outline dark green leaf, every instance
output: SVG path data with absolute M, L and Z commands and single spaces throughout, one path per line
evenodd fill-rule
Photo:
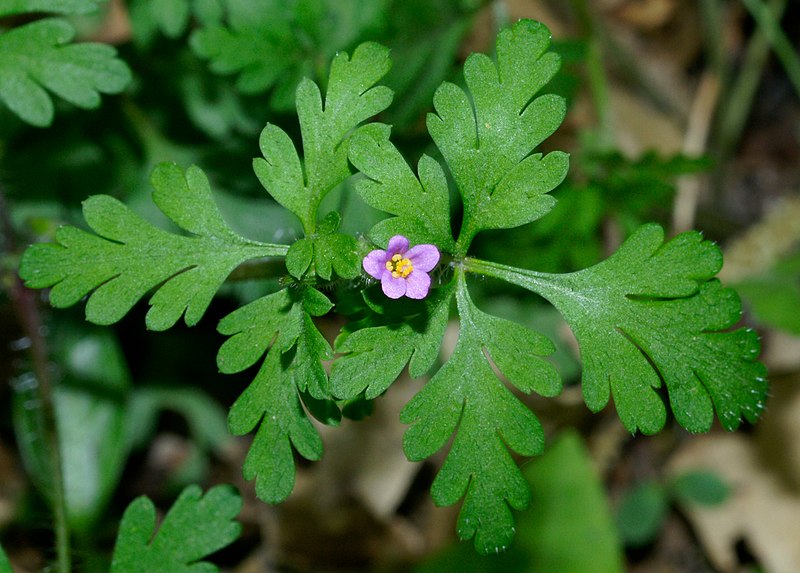
M 254 159 L 254 169 L 262 184 L 275 199 L 300 219 L 307 236 L 315 234 L 318 204 L 326 194 L 350 175 L 345 141 L 355 127 L 387 107 L 391 101 L 392 93 L 387 87 L 374 85 L 390 68 L 387 49 L 375 43 L 367 43 L 359 46 L 350 58 L 347 53 L 339 53 L 333 61 L 324 106 L 319 88 L 312 80 L 304 79 L 297 88 L 297 109 L 302 133 L 304 156 L 303 167 L 292 141 L 284 131 L 269 123 L 261 133 L 260 146 L 264 158 Z
M 99 0 L 0 0 L 0 17 L 16 14 L 44 12 L 42 13 L 74 14 L 84 14 L 94 12 L 97 10 Z
M 456 296 L 461 328 L 454 353 L 423 389 L 401 412 L 401 422 L 412 425 L 404 437 L 404 448 L 410 460 L 420 460 L 433 454 L 455 434 L 450 452 L 432 487 L 432 496 L 437 505 L 451 505 L 465 497 L 456 528 L 461 539 L 475 538 L 475 549 L 484 554 L 504 550 L 514 537 L 514 519 L 509 508 L 524 509 L 528 504 L 531 493 L 507 449 L 522 455 L 536 455 L 543 450 L 544 436 L 540 423 L 530 410 L 518 400 L 498 378 L 492 366 L 492 362 L 512 384 L 525 393 L 535 390 L 544 395 L 553 396 L 561 389 L 561 381 L 552 366 L 540 357 L 553 352 L 552 342 L 514 323 L 484 314 L 475 307 L 469 298 L 462 269 L 456 268 Z
M 10 563 L 6 554 L 2 547 L 0 545 L 0 573 L 14 573 L 11 567 Z
M 156 530 L 156 511 L 152 501 L 143 496 L 133 501 L 126 510 L 122 520 L 112 559 L 111 573 L 139 573 L 143 571 L 150 573 L 218 573 L 219 569 L 213 564 L 200 560 L 228 545 L 238 538 L 241 528 L 234 520 L 242 508 L 242 500 L 230 486 L 215 486 L 204 495 L 198 486 L 189 486 L 184 490 Z
M 62 455 L 62 467 L 68 514 L 71 526 L 76 530 L 88 533 L 101 515 L 116 488 L 128 457 L 130 444 L 126 431 L 126 399 L 130 384 L 130 372 L 118 342 L 110 331 L 102 329 L 77 329 L 71 324 L 69 329 L 63 328 L 56 334 L 66 370 L 65 377 L 54 393 L 57 427 Z
M 158 229 L 140 218 L 117 200 L 108 196 L 93 196 L 85 202 L 83 211 L 88 224 L 97 234 L 91 234 L 74 227 L 62 227 L 56 234 L 56 243 L 34 245 L 24 253 L 19 274 L 30 288 L 52 287 L 50 299 L 53 306 L 61 308 L 71 306 L 90 293 L 86 308 L 87 319 L 98 324 L 111 324 L 121 319 L 139 299 L 151 289 L 159 287 L 149 300 L 151 307 L 146 318 L 148 329 L 164 330 L 174 325 L 185 311 L 185 321 L 189 326 L 198 322 L 216 292 L 231 271 L 247 259 L 286 254 L 286 247 L 247 240 L 231 230 L 223 220 L 213 201 L 207 178 L 199 168 L 191 167 L 185 172 L 175 164 L 162 164 L 153 171 L 154 200 L 164 214 L 191 235 L 177 235 Z
M 428 129 L 446 161 L 463 199 L 464 217 L 457 252 L 463 255 L 476 232 L 485 229 L 514 227 L 541 217 L 553 207 L 554 199 L 546 194 L 562 181 L 569 167 L 567 155 L 559 151 L 543 156 L 531 152 L 562 123 L 565 113 L 564 99 L 553 94 L 534 97 L 554 76 L 560 65 L 560 58 L 553 52 L 548 52 L 550 32 L 543 24 L 523 19 L 511 28 L 501 32 L 497 39 L 497 62 L 482 54 L 472 54 L 465 63 L 464 74 L 470 94 L 450 82 L 442 84 L 434 96 L 435 114 L 428 114 Z
M 524 467 L 523 472 L 532 490 L 532 501 L 529 509 L 520 519 L 517 539 L 520 548 L 530 554 L 536 571 L 566 573 L 621 573 L 625 570 L 620 544 L 603 484 L 586 447 L 576 432 L 568 430 L 560 434 L 544 455 Z
M 141 45 L 148 45 L 154 38 L 157 31 L 161 31 L 166 37 L 175 38 L 180 36 L 186 31 L 192 10 L 190 0 L 131 0 L 130 5 L 130 13 L 135 42 Z
M 385 245 L 392 236 L 399 234 L 407 237 L 412 244 L 432 243 L 444 250 L 452 250 L 454 243 L 450 226 L 449 195 L 446 179 L 441 167 L 436 161 L 424 154 L 418 163 L 419 180 L 389 139 L 390 127 L 382 124 L 369 124 L 357 132 L 351 140 L 349 158 L 356 168 L 368 178 L 358 182 L 357 191 L 367 204 L 397 216 L 382 221 L 369 232 L 373 242 Z
M 396 100 L 386 113 L 384 121 L 399 128 L 416 129 L 416 122 L 430 107 L 435 90 L 449 74 L 458 60 L 458 52 L 473 23 L 469 13 L 465 14 L 458 3 L 447 0 L 399 0 L 391 8 L 391 20 L 398 32 L 397 37 L 388 40 L 393 59 L 403 64 L 393 68 L 386 78 L 386 84 L 397 93 Z
M 127 65 L 116 57 L 116 50 L 108 45 L 93 43 L 69 44 L 74 38 L 75 30 L 67 21 L 56 19 L 45 19 L 32 22 L 13 29 L 0 35 L 0 100 L 26 122 L 41 127 L 50 125 L 53 117 L 53 105 L 48 90 L 81 108 L 92 109 L 100 105 L 100 93 L 112 94 L 121 92 L 130 82 L 131 74 Z
M 719 249 L 696 232 L 685 233 L 664 244 L 663 230 L 656 224 L 642 226 L 611 258 L 585 270 L 565 275 L 552 275 L 479 262 L 470 265 L 473 270 L 487 269 L 488 273 L 540 294 L 556 306 L 568 322 L 580 344 L 583 367 L 583 387 L 585 402 L 594 411 L 601 410 L 613 394 L 618 413 L 627 430 L 654 433 L 664 427 L 667 409 L 657 391 L 664 381 L 674 416 L 682 426 L 695 433 L 709 430 L 715 410 L 724 428 L 734 430 L 743 418 L 753 423 L 763 411 L 767 389 L 765 367 L 757 361 L 760 345 L 756 333 L 750 329 L 729 330 L 741 317 L 741 305 L 736 293 L 712 279 L 723 263 Z
M 130 383 L 130 374 L 116 339 L 108 330 L 82 328 L 71 323 L 54 327 L 55 355 L 63 366 L 61 381 L 53 388 L 53 400 L 62 459 L 65 503 L 70 527 L 84 534 L 91 532 L 117 485 L 128 457 L 130 445 L 126 430 L 126 415 L 125 404 Z M 16 433 L 25 438 L 20 441 L 20 451 L 34 483 L 49 501 L 53 491 L 51 459 L 48 452 L 40 402 L 35 388 L 36 380 L 25 376 L 15 384 L 16 392 L 12 406 Z
M 331 373 L 331 383 L 334 395 L 343 399 L 353 399 L 365 392 L 365 400 L 370 400 L 382 394 L 398 377 L 408 363 L 411 377 L 420 377 L 430 369 L 437 356 L 448 320 L 452 290 L 449 286 L 436 289 L 422 303 L 414 305 L 404 305 L 402 301 L 398 301 L 403 308 L 413 307 L 416 312 L 393 317 L 388 324 L 378 324 L 340 335 L 335 344 L 336 352 L 343 354 L 334 362 Z
M 737 282 L 735 286 L 757 319 L 766 324 L 786 331 L 796 335 L 800 333 L 800 315 L 797 311 L 800 306 L 800 253 L 796 253 L 780 261 L 771 268 L 756 276 L 749 277 Z
M 224 14 L 203 18 L 203 26 L 192 34 L 191 45 L 196 55 L 210 60 L 210 67 L 213 72 L 226 75 L 237 74 L 236 88 L 244 94 L 258 94 L 273 88 L 271 103 L 273 108 L 284 111 L 293 110 L 295 103 L 295 93 L 299 83 L 305 78 L 316 77 L 319 62 L 326 62 L 337 53 L 351 49 L 360 38 L 376 37 L 365 33 L 385 16 L 386 0 L 305 0 L 298 2 L 291 0 L 262 0 L 258 2 L 243 2 L 239 0 L 223 0 Z
M 317 401 L 308 408 L 321 414 L 325 422 L 338 423 L 340 415 L 332 410 L 332 406 L 319 403 L 330 400 L 329 382 L 321 361 L 332 358 L 331 349 L 310 318 L 324 314 L 333 306 L 325 296 L 313 289 L 304 287 L 296 289 L 286 289 L 257 300 L 233 312 L 221 321 L 218 328 L 221 333 L 230 336 L 220 349 L 217 360 L 220 370 L 229 373 L 241 371 L 256 363 L 266 352 L 266 356 L 254 380 L 233 405 L 227 421 L 233 434 L 242 435 L 260 425 L 243 468 L 245 479 L 256 479 L 256 494 L 264 501 L 276 503 L 286 499 L 293 488 L 295 475 L 292 446 L 306 459 L 318 460 L 322 453 L 322 441 L 307 417 L 301 401 L 301 394 L 306 392 Z
M 192 50 L 200 57 L 210 60 L 210 69 L 216 73 L 226 75 L 236 73 L 241 74 L 237 82 L 238 89 L 244 93 L 257 93 L 270 88 L 298 57 L 295 53 L 300 48 L 291 30 L 289 20 L 291 12 L 280 1 L 268 0 L 260 3 L 225 2 L 226 23 L 222 21 L 222 13 L 217 19 L 207 22 L 205 26 L 195 31 L 191 37 Z
M 635 547 L 645 545 L 653 541 L 660 531 L 669 509 L 667 496 L 662 486 L 652 481 L 647 481 L 639 484 L 626 493 L 621 502 L 617 514 L 617 522 L 622 540 L 626 545 Z
M 669 485 L 670 493 L 679 501 L 683 503 L 710 506 L 718 505 L 724 502 L 730 496 L 730 488 L 717 474 L 709 471 L 690 471 L 677 476 Z
M 134 447 L 142 447 L 157 428 L 157 416 L 164 409 L 180 414 L 186 421 L 191 439 L 201 451 L 209 450 L 220 453 L 231 438 L 226 425 L 226 413 L 219 403 L 198 388 L 188 387 L 161 387 L 147 386 L 135 388 L 128 406 L 128 422 L 126 428 L 127 437 Z

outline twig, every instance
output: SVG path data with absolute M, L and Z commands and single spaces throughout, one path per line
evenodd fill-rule
M 12 273 L 9 283 L 9 295 L 23 331 L 30 341 L 33 372 L 37 380 L 36 389 L 38 401 L 42 410 L 44 443 L 52 473 L 52 494 L 51 499 L 54 519 L 58 573 L 71 573 L 70 536 L 67 520 L 61 455 L 57 431 L 51 379 L 48 367 L 48 352 L 42 333 L 42 322 L 34 293 L 24 286 L 16 273 Z M 15 252 L 16 247 L 9 209 L 4 190 L 0 185 L 0 235 L 8 253 Z
M 683 153 L 688 156 L 698 156 L 705 152 L 713 114 L 719 98 L 720 84 L 718 76 L 711 71 L 702 76 L 690 112 L 686 134 L 684 138 Z M 675 199 L 673 214 L 673 230 L 675 234 L 689 230 L 693 228 L 700 189 L 700 181 L 696 175 L 681 177 L 678 182 L 678 188 Z

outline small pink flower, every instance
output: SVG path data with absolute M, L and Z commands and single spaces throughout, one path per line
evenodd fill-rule
M 381 281 L 382 289 L 385 295 L 390 298 L 395 299 L 405 296 L 414 299 L 421 299 L 427 296 L 430 288 L 431 280 L 428 274 L 439 262 L 440 254 L 437 248 L 431 244 L 420 244 L 409 249 L 409 242 L 407 238 L 401 235 L 396 235 L 390 239 L 386 250 L 373 250 L 362 260 L 363 268 L 370 276 Z

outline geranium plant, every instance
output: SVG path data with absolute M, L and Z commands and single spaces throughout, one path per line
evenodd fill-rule
M 480 309 L 469 291 L 475 276 L 505 282 L 545 298 L 561 312 L 581 347 L 583 397 L 595 413 L 612 401 L 627 430 L 652 434 L 663 428 L 670 410 L 679 424 L 692 432 L 707 432 L 716 416 L 727 431 L 759 419 L 768 391 L 756 333 L 736 326 L 742 311 L 737 295 L 714 278 L 723 263 L 719 248 L 694 231 L 667 240 L 658 224 L 643 225 L 607 260 L 578 272 L 556 275 L 475 258 L 470 247 L 479 232 L 515 228 L 546 216 L 556 202 L 550 194 L 566 177 L 570 160 L 565 152 L 537 150 L 561 124 L 566 110 L 564 99 L 547 91 L 560 67 L 560 57 L 550 49 L 550 31 L 540 23 L 524 19 L 498 34 L 495 57 L 474 53 L 464 63 L 463 86 L 445 81 L 436 91 L 426 126 L 442 160 L 424 154 L 413 168 L 391 141 L 391 126 L 373 121 L 392 103 L 392 91 L 379 83 L 391 65 L 387 48 L 370 42 L 333 58 L 325 90 L 306 77 L 295 88 L 301 146 L 284 129 L 268 123 L 259 137 L 260 157 L 252 161 L 255 174 L 269 195 L 298 219 L 303 235 L 290 243 L 257 242 L 236 232 L 223 220 L 207 177 L 199 167 L 164 163 L 152 171 L 153 201 L 176 226 L 174 233 L 155 227 L 113 197 L 92 195 L 82 206 L 89 231 L 66 225 L 51 243 L 33 245 L 23 254 L 19 274 L 29 288 L 50 289 L 50 304 L 61 309 L 86 300 L 86 320 L 106 326 L 120 320 L 143 297 L 150 296 L 145 326 L 154 331 L 169 329 L 182 318 L 190 326 L 199 322 L 220 287 L 238 266 L 285 261 L 285 269 L 274 291 L 233 311 L 219 322 L 218 331 L 227 338 L 216 357 L 220 372 L 235 373 L 256 366 L 254 378 L 229 410 L 228 425 L 233 434 L 255 433 L 243 470 L 264 502 L 279 503 L 291 494 L 295 479 L 294 452 L 311 461 L 322 456 L 322 441 L 309 416 L 329 425 L 338 425 L 346 402 L 378 399 L 406 368 L 412 377 L 430 376 L 423 389 L 402 409 L 405 453 L 414 462 L 451 445 L 431 489 L 436 505 L 462 504 L 456 531 L 484 555 L 504 550 L 514 540 L 514 510 L 526 509 L 531 494 L 514 457 L 541 454 L 546 443 L 541 423 L 516 393 L 557 396 L 563 380 L 548 358 L 555 345 L 544 335 Z M 152 509 L 140 500 L 126 514 L 112 572 L 123 573 L 137 567 L 136 547 L 149 545 L 148 566 L 170 551 L 151 531 Z M 351 178 L 362 201 L 387 214 L 364 238 L 342 233 L 342 214 L 321 210 L 325 196 Z M 196 506 L 218 519 L 233 516 L 237 505 L 224 490 L 213 490 L 204 497 L 189 489 L 162 525 L 163 537 Z M 358 301 L 332 345 L 321 333 L 316 319 L 331 313 L 344 295 Z M 446 328 L 455 316 L 459 337 L 451 356 L 439 356 Z M 178 560 L 185 564 L 204 553 L 188 550 Z M 226 525 L 219 534 L 229 541 L 234 531 Z M 215 512 L 207 506 L 218 503 L 225 511 Z

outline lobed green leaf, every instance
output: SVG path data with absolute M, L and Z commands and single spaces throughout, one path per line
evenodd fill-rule
M 342 354 L 333 364 L 331 374 L 332 393 L 339 398 L 351 400 L 363 393 L 368 401 L 380 395 L 393 383 L 408 363 L 410 377 L 417 378 L 426 373 L 435 362 L 446 328 L 453 291 L 451 287 L 442 287 L 434 290 L 424 301 L 412 301 L 407 311 L 397 316 L 384 317 L 375 314 L 368 323 L 352 333 L 344 332 L 335 340 L 335 351 Z
M 457 528 L 460 539 L 475 538 L 475 549 L 484 554 L 504 550 L 514 537 L 514 519 L 510 509 L 525 509 L 531 496 L 528 487 L 508 450 L 527 456 L 541 453 L 544 443 L 544 434 L 540 423 L 530 410 L 518 400 L 498 378 L 492 364 L 517 388 L 527 393 L 533 390 L 549 396 L 560 392 L 561 382 L 552 366 L 540 358 L 554 351 L 552 343 L 544 337 L 531 332 L 522 333 L 522 327 L 509 321 L 489 316 L 477 309 L 469 298 L 462 269 L 456 269 L 456 296 L 461 328 L 454 353 L 423 389 L 401 412 L 401 421 L 411 425 L 404 438 L 404 448 L 410 460 L 419 460 L 429 456 L 442 447 L 455 432 L 455 437 L 447 458 L 432 486 L 432 497 L 438 505 L 451 505 L 464 497 Z
M 396 216 L 379 222 L 370 232 L 370 238 L 377 244 L 386 244 L 391 237 L 398 234 L 407 237 L 412 244 L 432 243 L 447 251 L 452 250 L 454 243 L 450 226 L 449 194 L 445 175 L 440 165 L 427 155 L 423 155 L 418 164 L 419 180 L 400 153 L 389 140 L 391 128 L 386 125 L 374 123 L 363 127 L 350 140 L 349 159 L 357 169 L 368 178 L 358 182 L 356 189 L 365 202 L 374 207 Z
M 192 325 L 198 322 L 217 290 L 232 270 L 248 259 L 286 254 L 286 247 L 247 240 L 231 230 L 223 220 L 213 200 L 207 179 L 199 168 L 191 167 L 185 172 L 175 164 L 161 164 L 154 170 L 151 181 L 156 190 L 153 197 L 160 209 L 190 236 L 178 235 L 161 230 L 142 219 L 117 200 L 108 196 L 94 196 L 84 202 L 83 213 L 94 234 L 69 226 L 60 228 L 56 234 L 56 243 L 32 245 L 24 254 L 20 266 L 20 275 L 31 288 L 51 287 L 50 299 L 53 306 L 61 308 L 71 306 L 89 293 L 86 309 L 87 320 L 99 324 L 111 324 L 121 319 L 139 299 L 152 289 L 157 289 L 151 298 L 146 320 L 149 329 L 164 330 L 172 326 L 185 313 L 185 324 Z
M 533 98 L 554 76 L 560 65 L 559 55 L 547 51 L 550 41 L 550 32 L 543 24 L 523 19 L 510 29 L 502 30 L 497 39 L 497 62 L 482 54 L 472 54 L 465 63 L 464 74 L 469 93 L 451 83 L 443 83 L 434 96 L 435 113 L 429 114 L 427 120 L 428 130 L 447 163 L 463 200 L 464 216 L 457 252 L 463 255 L 476 232 L 485 229 L 514 227 L 540 218 L 552 208 L 555 200 L 546 194 L 564 179 L 568 166 L 568 156 L 560 151 L 543 156 L 531 152 L 562 123 L 565 113 L 565 101 L 559 96 L 550 94 Z
M 152 502 L 146 497 L 139 497 L 130 504 L 124 513 L 112 558 L 111 573 L 137 573 L 144 571 L 151 573 L 218 573 L 219 568 L 208 562 L 200 560 L 235 541 L 240 534 L 241 526 L 233 520 L 241 510 L 242 502 L 238 494 L 228 486 L 215 486 L 204 495 L 198 486 L 189 486 L 183 490 L 156 530 L 156 511 Z
M 386 108 L 391 101 L 392 93 L 387 87 L 374 85 L 390 68 L 387 49 L 375 43 L 365 43 L 354 50 L 352 58 L 343 52 L 337 55 L 332 64 L 324 107 L 319 87 L 309 79 L 303 79 L 297 89 L 297 110 L 301 127 L 304 155 L 303 165 L 289 136 L 277 126 L 268 124 L 262 132 L 259 144 L 264 157 L 253 160 L 254 170 L 265 189 L 281 204 L 297 216 L 301 221 L 307 236 L 315 234 L 318 204 L 326 194 L 351 174 L 347 160 L 347 137 L 359 124 Z
M 341 224 L 341 215 L 333 210 L 319 224 L 318 231 L 313 240 L 313 258 L 316 274 L 324 280 L 331 280 L 333 272 L 343 279 L 351 279 L 360 275 L 362 270 L 358 242 L 355 237 L 337 232 Z
M 116 50 L 111 46 L 95 43 L 68 44 L 75 38 L 75 29 L 68 22 L 58 19 L 44 19 L 25 24 L 0 35 L 0 100 L 24 121 L 39 127 L 49 126 L 53 118 L 53 103 L 46 89 L 79 107 L 92 110 L 100 105 L 100 93 L 112 94 L 121 92 L 130 82 L 131 74 L 127 65 L 116 57 Z
M 200 2 L 192 2 L 188 0 L 131 0 L 128 5 L 131 23 L 133 30 L 133 39 L 135 43 L 145 46 L 151 43 L 158 31 L 170 38 L 178 38 L 186 31 L 191 19 L 192 12 L 196 10 Z
M 290 69 L 302 60 L 301 46 L 290 25 L 289 18 L 291 11 L 279 6 L 280 2 L 269 1 L 260 5 L 255 11 L 256 3 L 249 8 L 246 3 L 228 1 L 226 5 L 228 15 L 226 24 L 220 21 L 212 22 L 194 32 L 190 40 L 192 49 L 198 56 L 209 60 L 209 66 L 212 72 L 223 75 L 239 73 L 236 86 L 239 91 L 246 94 L 260 93 L 276 85 L 278 81 L 286 76 Z
M 202 26 L 192 34 L 191 45 L 196 55 L 209 60 L 209 67 L 214 73 L 226 75 L 238 74 L 235 87 L 243 94 L 259 94 L 271 89 L 270 104 L 275 110 L 294 111 L 296 89 L 303 78 L 316 76 L 319 71 L 318 63 L 328 61 L 342 50 L 348 50 L 358 43 L 358 38 L 375 37 L 375 26 L 380 25 L 385 17 L 387 0 L 305 0 L 299 3 L 293 0 L 262 0 L 255 2 L 236 0 L 224 0 L 215 4 L 220 11 L 212 16 L 199 17 Z
M 85 14 L 93 12 L 97 10 L 99 0 L 0 0 L 0 17 L 5 17 L 10 15 L 28 13 L 40 13 L 75 14 Z
M 710 429 L 715 409 L 724 429 L 735 430 L 743 418 L 753 423 L 763 411 L 767 393 L 766 370 L 757 360 L 760 346 L 756 333 L 750 329 L 729 330 L 741 317 L 741 304 L 735 292 L 724 288 L 713 278 L 723 264 L 719 249 L 696 232 L 683 233 L 665 244 L 663 231 L 657 224 L 644 225 L 609 259 L 582 271 L 564 275 L 555 275 L 518 270 L 489 263 L 490 273 L 544 296 L 561 311 L 580 343 L 583 366 L 583 390 L 586 403 L 594 412 L 603 408 L 613 394 L 618 413 L 627 430 L 653 433 L 663 428 L 667 410 L 658 392 L 663 380 L 676 421 L 691 432 L 702 432 Z
M 332 359 L 332 350 L 312 321 L 311 316 L 319 316 L 329 311 L 333 304 L 323 295 L 309 286 L 295 289 L 285 289 L 257 300 L 233 312 L 220 322 L 218 331 L 230 337 L 220 349 L 217 360 L 220 371 L 228 373 L 238 372 L 255 364 L 266 352 L 266 356 L 253 381 L 232 406 L 228 419 L 230 430 L 239 436 L 259 427 L 243 468 L 245 479 L 256 479 L 256 492 L 259 498 L 270 503 L 282 502 L 292 491 L 295 473 L 292 446 L 306 459 L 318 460 L 322 453 L 322 441 L 306 415 L 303 403 L 325 423 L 338 423 L 341 415 L 330 399 L 329 381 L 321 361 Z

